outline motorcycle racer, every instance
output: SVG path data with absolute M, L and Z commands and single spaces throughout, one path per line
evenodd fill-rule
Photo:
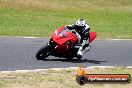
M 78 38 L 78 44 L 77 45 L 81 44 L 80 45 L 79 50 L 78 49 L 77 56 L 78 58 L 82 58 L 82 56 L 86 49 L 87 50 L 89 47 L 90 49 L 90 28 L 88 24 L 86 23 L 85 19 L 80 19 L 74 24 L 65 26 L 70 30 L 75 30 L 76 34 Z
M 97 32 L 91 32 L 89 27 L 86 23 L 84 19 L 79 19 L 75 24 L 64 26 L 62 26 L 58 28 L 53 32 L 49 41 L 45 46 L 43 46 L 37 51 L 36 56 L 37 60 L 45 60 L 48 56 L 52 55 L 51 56 L 59 57 L 59 58 L 63 57 L 64 58 L 71 59 L 75 57 L 78 59 L 81 59 L 83 54 L 87 52 L 88 50 L 89 52 L 90 46 L 89 44 L 95 39 L 97 34 L 95 33 Z M 73 30 L 74 29 L 76 30 Z

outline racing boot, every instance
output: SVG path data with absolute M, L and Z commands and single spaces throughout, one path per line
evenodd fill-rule
M 89 42 L 87 41 L 89 40 L 83 40 L 83 41 L 80 48 L 79 49 L 77 53 L 77 58 L 80 59 L 81 59 L 84 53 L 88 52 L 91 47 Z
M 81 59 L 83 54 L 83 46 L 81 46 L 78 51 L 77 54 L 76 58 L 77 57 L 79 59 Z
M 87 42 L 87 40 L 83 40 L 81 45 L 77 53 L 77 58 L 80 59 L 81 59 L 84 52 L 85 46 Z
M 89 43 L 85 45 L 84 48 L 84 53 L 88 52 L 89 51 L 91 47 L 90 43 Z

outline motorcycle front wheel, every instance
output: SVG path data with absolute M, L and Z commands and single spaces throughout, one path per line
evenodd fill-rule
M 42 46 L 38 51 L 36 54 L 37 61 L 38 60 L 43 60 L 49 56 L 50 50 L 50 46 L 48 45 L 44 46 Z

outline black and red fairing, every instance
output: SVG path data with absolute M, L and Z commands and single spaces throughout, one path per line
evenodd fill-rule
M 56 41 L 57 46 L 56 51 L 56 53 L 60 54 L 64 54 L 62 55 L 66 54 L 69 49 L 68 44 L 67 46 L 67 42 L 70 42 L 71 46 L 72 45 L 76 44 L 77 40 L 78 40 L 76 35 L 72 33 L 72 31 L 68 29 L 64 26 L 63 26 L 59 28 L 53 33 L 51 38 L 52 38 L 55 43 Z
M 67 52 L 68 48 L 66 43 L 69 42 L 73 45 L 77 43 L 78 39 L 76 35 L 77 34 L 72 33 L 72 31 L 68 29 L 64 26 L 63 26 L 59 28 L 52 34 L 51 40 L 52 38 L 55 43 L 56 41 L 57 47 L 56 52 L 60 54 L 65 54 Z M 96 37 L 96 32 L 90 32 L 90 44 Z
M 73 43 L 75 43 L 77 40 L 77 36 L 74 35 L 76 34 L 74 34 L 68 29 L 64 26 L 63 26 L 59 28 L 53 33 L 51 38 L 52 38 L 55 43 L 56 41 L 56 43 L 61 45 L 62 44 L 69 40 Z M 97 32 L 90 32 L 90 43 L 95 39 L 97 34 L 95 33 Z
M 63 26 L 59 28 L 52 34 L 52 37 L 53 41 L 60 45 L 62 45 L 62 44 L 67 42 L 68 41 L 72 42 L 70 43 L 75 43 L 77 40 L 77 36 L 76 35 L 71 32 L 73 31 L 71 31 L 64 26 Z

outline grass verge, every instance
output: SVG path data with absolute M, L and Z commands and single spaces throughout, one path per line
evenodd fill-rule
M 132 38 L 132 0 L 80 0 L 82 1 L 74 0 L 0 0 L 0 36 L 30 36 L 45 37 L 49 37 L 54 30 L 60 26 L 62 25 L 66 25 L 74 23 L 74 22 L 80 18 L 85 18 L 93 31 L 97 31 L 98 35 L 98 38 Z
M 69 69 L 65 70 L 61 70 L 57 71 L 53 70 L 40 71 L 36 73 L 37 72 L 21 73 L 17 73 L 13 72 L 4 74 L 2 73 L 0 73 L 0 88 L 90 88 L 88 87 L 93 88 L 131 88 L 132 86 L 132 82 L 129 84 L 86 84 L 82 86 L 78 85 L 76 82 L 76 78 L 77 70 L 74 70 Z M 123 67 L 118 67 L 116 68 L 94 68 L 87 70 L 87 72 L 85 73 L 92 74 L 128 74 L 132 75 L 132 69 L 127 69 Z

